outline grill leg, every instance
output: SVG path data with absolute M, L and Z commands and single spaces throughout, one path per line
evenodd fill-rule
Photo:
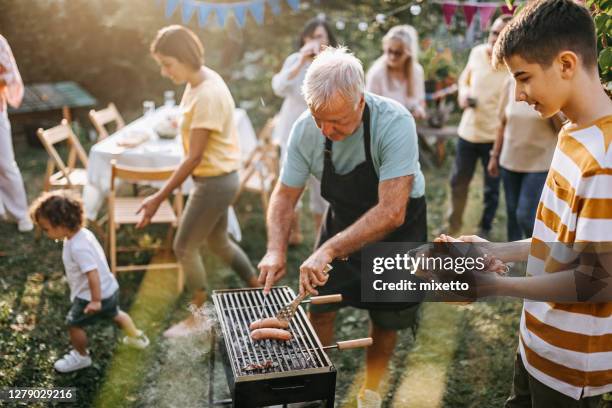
M 333 383 L 330 387 L 328 391 L 328 395 L 329 395 L 328 399 L 326 401 L 326 408 L 334 408 L 335 402 L 335 377 Z
M 214 376 L 215 360 L 216 338 L 214 330 L 211 330 L 211 344 L 209 360 L 209 388 L 208 392 L 209 408 L 214 407 Z

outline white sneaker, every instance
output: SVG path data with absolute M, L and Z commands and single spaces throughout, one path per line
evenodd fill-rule
M 89 355 L 83 356 L 80 353 L 73 349 L 69 353 L 65 355 L 54 363 L 54 367 L 58 372 L 63 373 L 67 373 L 91 366 L 92 361 Z
M 18 221 L 18 230 L 21 232 L 27 232 L 32 231 L 34 227 L 32 222 L 29 218 L 25 218 L 23 219 Z
M 358 396 L 357 400 L 357 404 L 358 408 L 380 408 L 382 405 L 382 399 L 379 393 L 376 392 L 369 389 L 366 389 L 363 394 Z
M 144 349 L 148 347 L 150 343 L 150 342 L 147 336 L 141 331 L 139 335 L 135 337 L 126 336 L 122 338 L 122 343 L 131 347 L 133 347 L 139 349 Z

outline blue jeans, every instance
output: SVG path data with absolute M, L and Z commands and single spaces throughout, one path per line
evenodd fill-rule
M 501 168 L 501 176 L 503 180 L 507 211 L 507 232 L 509 241 L 515 241 L 532 236 L 536 212 L 547 176 L 547 172 L 522 173 Z
M 484 210 L 479 226 L 482 231 L 490 231 L 492 227 L 492 223 L 498 206 L 499 196 L 499 177 L 491 177 L 488 173 L 487 168 L 489 160 L 489 153 L 494 143 L 472 143 L 459 137 L 457 145 L 456 154 L 450 181 L 451 189 L 451 206 L 448 217 L 450 230 L 453 232 L 460 232 L 462 225 L 462 219 L 467 199 L 469 188 L 478 160 L 480 160 L 484 169 Z

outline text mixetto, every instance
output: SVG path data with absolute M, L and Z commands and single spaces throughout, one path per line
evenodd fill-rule
M 381 280 L 375 280 L 373 283 L 374 290 L 379 291 L 458 291 L 465 291 L 469 290 L 469 284 L 464 282 L 457 281 L 443 282 L 439 282 L 432 280 L 429 282 L 419 282 L 419 283 L 407 280 L 402 280 L 398 282 L 385 282 Z

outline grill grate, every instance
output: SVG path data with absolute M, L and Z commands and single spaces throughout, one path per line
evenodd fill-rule
M 290 323 L 289 330 L 294 337 L 288 341 L 267 340 L 255 341 L 251 339 L 249 325 L 253 321 L 263 317 L 273 317 L 281 308 L 295 297 L 295 293 L 289 287 L 274 287 L 265 302 L 262 289 L 244 289 L 215 291 L 213 295 L 213 301 L 217 310 L 226 347 L 233 372 L 236 377 L 264 375 L 289 372 L 299 370 L 318 371 L 323 368 L 328 371 L 332 364 L 323 349 L 301 306 Z

